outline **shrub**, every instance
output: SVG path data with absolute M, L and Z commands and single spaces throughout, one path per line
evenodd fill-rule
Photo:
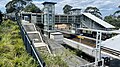
M 34 59 L 26 52 L 22 39 L 19 33 L 20 31 L 18 26 L 17 23 L 10 20 L 6 20 L 5 22 L 4 20 L 0 27 L 0 67 L 37 67 L 38 65 Z

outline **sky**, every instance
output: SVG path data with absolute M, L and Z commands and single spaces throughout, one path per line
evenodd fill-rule
M 33 3 L 41 9 L 43 8 L 43 7 L 42 3 L 46 1 L 51 2 L 56 2 L 57 4 L 56 3 L 55 8 L 56 14 L 62 14 L 63 13 L 62 8 L 67 4 L 73 6 L 73 8 L 78 8 L 82 9 L 83 12 L 85 8 L 90 6 L 97 7 L 100 11 L 101 12 L 103 17 L 114 13 L 117 9 L 118 11 L 118 5 L 120 5 L 120 0 L 33 0 Z M 3 12 L 5 12 L 5 7 L 6 3 L 7 3 L 11 0 L 0 0 L 0 10 Z

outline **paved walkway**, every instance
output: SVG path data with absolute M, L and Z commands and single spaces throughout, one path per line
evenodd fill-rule
M 68 49 L 67 49 L 60 44 L 59 44 L 53 40 L 45 37 L 46 36 L 42 36 L 44 40 L 46 43 L 47 44 L 48 44 L 52 53 L 53 54 L 61 57 L 62 60 L 66 62 L 69 67 L 81 67 L 79 66 L 89 63 L 87 61 L 75 55 L 75 53 L 71 51 Z
M 70 52 L 70 50 L 69 49 L 65 49 L 62 45 L 57 43 L 53 40 L 49 39 L 47 39 L 50 47 L 52 51 L 52 53 L 57 55 L 61 56 L 62 59 L 66 62 L 69 67 L 81 67 L 79 66 L 89 63 L 87 61 L 75 55 L 74 53 Z

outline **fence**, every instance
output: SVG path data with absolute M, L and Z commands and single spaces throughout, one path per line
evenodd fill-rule
M 40 67 L 46 67 L 46 65 L 42 58 L 41 57 L 39 52 L 37 52 L 37 51 L 34 45 L 33 46 L 33 41 L 31 41 L 27 33 L 23 27 L 20 21 L 16 22 L 18 23 L 20 30 L 23 41 L 27 52 L 37 61 L 39 65 L 37 66 Z
M 104 64 L 104 59 L 100 60 L 100 61 L 87 64 L 80 66 L 81 67 L 105 67 Z
M 43 40 L 46 44 L 48 44 L 49 49 L 50 47 L 51 55 L 53 53 L 51 49 L 52 49 L 49 45 L 51 44 L 48 42 L 48 38 L 43 35 L 42 33 L 42 29 L 41 29 L 36 25 L 37 30 L 39 31 Z

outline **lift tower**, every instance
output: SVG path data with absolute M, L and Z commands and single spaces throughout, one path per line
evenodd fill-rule
M 43 11 L 44 13 L 44 34 L 48 36 L 49 38 L 49 32 L 53 30 L 54 30 L 55 22 L 55 4 L 57 3 L 53 2 L 45 2 L 43 3 L 44 7 Z

